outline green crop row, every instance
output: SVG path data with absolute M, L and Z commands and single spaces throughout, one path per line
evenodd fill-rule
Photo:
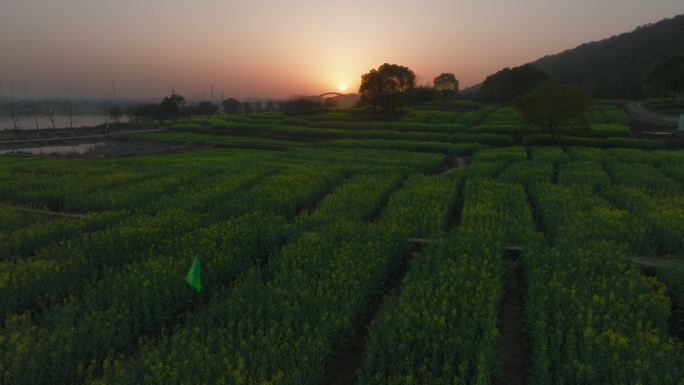
M 339 221 L 363 221 L 377 214 L 377 211 L 401 182 L 402 176 L 396 173 L 389 173 L 384 175 L 359 175 L 351 178 L 323 200 L 320 204 L 310 211 L 306 211 L 297 219 L 308 226 L 312 226 Z
M 558 185 L 547 183 L 540 183 L 530 188 L 530 196 L 537 210 L 546 233 L 556 244 L 573 245 L 595 240 L 613 240 L 620 243 L 628 244 L 636 251 L 647 252 L 652 250 L 653 245 L 647 226 L 640 220 L 630 215 L 627 211 L 618 209 L 594 192 L 590 186 L 582 185 Z
M 439 141 L 457 143 L 480 143 L 494 145 L 512 145 L 512 138 L 504 135 L 484 134 L 477 134 L 423 131 L 399 131 L 387 129 L 369 129 L 351 130 L 328 128 L 309 127 L 279 124 L 253 124 L 227 123 L 219 127 L 213 127 L 213 130 L 233 132 L 245 131 L 250 132 L 265 132 L 273 134 L 294 137 L 332 138 L 341 139 L 380 139 L 403 140 L 434 141 Z
M 580 146 L 604 148 L 617 148 L 654 149 L 667 148 L 667 142 L 654 140 L 619 137 L 609 137 L 601 138 L 557 135 L 554 139 L 550 134 L 536 134 L 523 137 L 523 144 L 528 145 L 552 145 L 575 146 Z
M 0 206 L 0 237 L 3 237 L 3 234 L 21 229 L 25 227 L 39 223 L 48 220 L 50 217 L 40 214 L 20 211 L 10 207 Z
M 457 201 L 458 182 L 451 179 L 419 175 L 412 178 L 399 190 L 390 196 L 386 209 L 380 218 L 380 222 L 391 227 L 399 228 L 411 236 L 416 237 L 431 237 L 441 234 L 446 230 L 446 226 L 452 213 L 452 209 Z
M 643 188 L 652 191 L 659 191 L 682 192 L 682 185 L 668 177 L 661 171 L 652 165 L 639 163 L 628 163 L 616 162 L 608 165 L 608 170 L 614 183 L 634 187 Z
M 566 185 L 587 185 L 597 190 L 607 187 L 611 184 L 611 180 L 604 168 L 600 163 L 593 161 L 574 161 L 561 164 L 558 176 L 558 183 Z
M 665 191 L 655 192 L 622 185 L 607 187 L 603 192 L 606 197 L 616 205 L 628 211 L 647 225 L 651 232 L 651 236 L 657 243 L 658 248 L 661 252 L 679 254 L 684 254 L 684 217 L 684 195 Z
M 369 139 L 362 140 L 343 139 L 343 140 L 326 141 L 320 144 L 321 147 L 340 147 L 363 148 L 369 148 L 390 149 L 406 151 L 442 153 L 450 155 L 460 155 L 469 154 L 488 147 L 487 145 L 474 143 L 457 143 L 459 144 L 440 142 L 397 140 Z
M 508 147 L 506 148 L 500 148 L 487 150 L 483 150 L 478 152 L 474 155 L 474 160 L 479 161 L 510 161 L 527 160 L 528 156 L 525 148 L 521 147 Z
M 42 247 L 65 240 L 78 237 L 85 233 L 98 230 L 111 225 L 121 220 L 128 215 L 126 212 L 100 212 L 102 213 L 91 214 L 87 217 L 78 219 L 66 218 L 37 222 L 12 232 L 0 232 L 0 260 L 7 261 L 11 261 L 32 255 L 34 252 Z
M 184 273 L 195 255 L 202 255 L 204 291 L 209 293 L 254 263 L 257 258 L 266 257 L 273 247 L 287 238 L 289 231 L 285 219 L 271 214 L 252 214 L 227 222 L 221 222 L 169 242 L 156 257 L 134 262 L 119 270 L 107 269 L 102 278 L 89 284 L 61 303 L 43 312 L 33 321 L 26 315 L 15 315 L 7 319 L 0 340 L 0 365 L 3 383 L 26 384 L 54 382 L 69 383 L 82 380 L 87 374 L 84 368 L 91 362 L 100 362 L 108 352 L 120 351 L 136 341 L 141 334 L 150 333 L 174 320 L 175 315 L 198 300 L 196 294 L 184 281 Z
M 263 273 L 253 270 L 243 275 L 229 291 L 215 296 L 182 326 L 174 330 L 170 336 L 154 344 L 141 345 L 134 361 L 127 362 L 122 357 L 105 363 L 103 377 L 96 384 L 121 384 L 144 383 L 151 384 L 264 383 L 314 383 L 322 380 L 326 365 L 351 334 L 355 324 L 386 277 L 398 262 L 406 247 L 406 236 L 374 226 L 342 222 L 306 235 L 283 248 L 278 256 L 273 256 Z
M 531 211 L 527 201 L 525 191 L 521 184 L 482 178 L 474 178 L 467 181 L 464 188 L 464 203 L 461 218 L 460 228 L 472 230 L 475 234 L 479 231 L 494 231 L 499 233 L 505 243 L 513 243 L 524 244 L 538 241 L 539 237 Z
M 445 240 L 431 244 L 412 261 L 398 298 L 386 305 L 371 327 L 365 357 L 360 370 L 358 383 L 362 385 L 445 384 L 491 384 L 496 371 L 498 355 L 498 334 L 497 325 L 503 288 L 504 268 L 502 254 L 504 245 L 499 233 L 487 230 L 483 232 L 459 233 Z
M 0 316 L 5 317 L 9 312 L 27 309 L 37 309 L 60 298 L 81 286 L 89 278 L 95 275 L 99 269 L 109 266 L 115 266 L 147 256 L 163 239 L 179 236 L 201 223 L 202 217 L 173 209 L 169 209 L 155 216 L 137 216 L 116 226 L 94 232 L 83 234 L 80 238 L 76 238 L 45 247 L 37 251 L 33 257 L 0 264 Z
M 499 174 L 498 179 L 506 181 L 521 183 L 523 186 L 528 187 L 536 183 L 545 182 L 551 182 L 553 177 L 554 168 L 553 162 L 524 160 L 522 161 L 518 161 L 511 164 Z
M 561 148 L 557 147 L 542 147 L 538 148 L 533 148 L 531 151 L 531 156 L 532 160 L 539 161 L 548 161 L 556 163 L 560 163 L 565 162 L 570 160 L 570 156 Z
M 606 137 L 625 137 L 630 135 L 631 131 L 630 127 L 625 125 L 610 123 L 593 123 L 590 127 L 591 134 L 595 136 Z
M 625 251 L 618 244 L 605 242 L 598 244 L 580 244 L 544 251 L 531 250 L 523 254 L 523 263 L 526 267 L 527 286 L 525 312 L 531 351 L 530 385 L 546 385 L 563 383 L 582 384 L 629 384 L 678 385 L 684 381 L 681 345 L 667 335 L 667 326 L 670 310 L 664 287 L 653 278 L 645 277 L 624 258 Z

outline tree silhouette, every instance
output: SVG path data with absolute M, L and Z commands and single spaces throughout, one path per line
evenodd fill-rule
M 647 85 L 649 93 L 653 96 L 660 97 L 676 97 L 684 91 L 684 57 L 678 55 L 658 64 L 652 69 L 647 78 Z
M 200 115 L 208 116 L 216 114 L 218 110 L 217 106 L 210 101 L 203 101 L 197 104 L 196 113 Z
M 545 131 L 550 133 L 553 141 L 555 141 L 556 129 L 561 126 L 570 126 L 579 127 L 586 126 L 586 116 L 592 101 L 590 96 L 581 88 L 573 85 L 564 85 L 554 81 L 549 81 L 534 89 L 531 93 L 519 99 L 513 106 L 522 113 L 524 124 L 540 126 Z
M 487 101 L 498 102 L 509 102 L 516 98 L 528 93 L 549 79 L 548 75 L 543 72 L 532 65 L 527 64 L 513 68 L 506 68 L 486 78 L 482 85 L 480 92 L 483 99 Z
M 222 108 L 224 113 L 229 114 L 238 114 L 240 111 L 241 105 L 240 101 L 234 98 L 230 98 L 225 100 L 222 102 Z
M 433 79 L 433 86 L 435 91 L 440 92 L 443 101 L 447 98 L 454 95 L 458 92 L 459 88 L 459 82 L 453 73 L 443 73 Z
M 415 87 L 415 73 L 407 67 L 385 63 L 376 70 L 372 69 L 367 73 L 362 76 L 359 92 L 361 96 L 362 102 L 370 104 L 376 108 L 379 104 L 385 112 L 393 112 L 398 108 L 402 112 L 407 93 Z
M 161 103 L 161 114 L 163 119 L 171 118 L 175 120 L 179 115 L 183 106 L 185 105 L 185 100 L 183 96 L 179 95 L 174 92 L 172 92 L 171 96 L 164 98 Z

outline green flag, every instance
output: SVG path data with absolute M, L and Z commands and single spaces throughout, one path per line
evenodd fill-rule
M 196 256 L 192 265 L 187 275 L 186 280 L 191 287 L 195 288 L 200 293 L 202 289 L 201 274 L 200 261 L 198 256 Z

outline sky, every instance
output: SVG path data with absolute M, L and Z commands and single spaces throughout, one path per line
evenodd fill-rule
M 46 97 L 68 95 L 75 97 L 111 97 L 113 79 L 118 97 L 160 97 L 174 90 L 187 97 L 209 97 L 212 83 L 216 96 L 281 98 L 297 95 L 309 95 L 338 90 L 340 84 L 346 84 L 349 91 L 357 91 L 361 74 L 386 62 L 407 66 L 416 72 L 419 84 L 428 84 L 441 72 L 452 72 L 460 79 L 462 88 L 479 83 L 488 75 L 508 66 L 515 66 L 592 41 L 629 31 L 640 25 L 684 13 L 684 1 L 680 0 L 355 0 L 334 1 L 325 0 L 196 0 L 181 2 L 164 0 L 0 0 L 0 94 L 9 94 L 13 82 L 15 96 Z

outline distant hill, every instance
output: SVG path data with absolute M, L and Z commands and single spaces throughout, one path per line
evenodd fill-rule
M 594 42 L 583 44 L 575 48 L 554 55 L 546 56 L 532 63 L 534 65 L 559 81 L 577 83 L 588 87 L 598 97 L 640 97 L 642 92 L 642 84 L 645 77 L 655 65 L 677 54 L 684 55 L 684 14 L 675 17 L 639 27 L 632 31 Z

